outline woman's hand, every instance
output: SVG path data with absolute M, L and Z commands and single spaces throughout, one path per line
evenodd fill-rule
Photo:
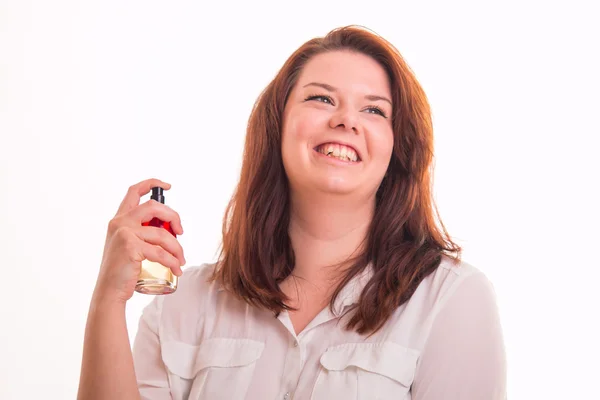
M 181 235 L 183 231 L 179 215 L 169 207 L 154 200 L 150 200 L 143 204 L 139 204 L 141 197 L 150 192 L 153 187 L 160 187 L 167 191 L 172 185 L 156 179 L 148 179 L 130 187 L 114 218 L 109 222 L 103 256 L 95 291 L 95 297 L 107 301 L 115 301 L 124 303 L 132 297 L 141 269 L 141 262 L 145 259 L 157 262 L 169 268 L 178 276 L 182 275 L 181 267 L 186 262 L 184 257 L 183 250 L 178 240 L 165 229 L 151 226 L 142 226 L 142 222 L 146 222 L 156 217 L 163 221 L 169 221 L 175 234 Z

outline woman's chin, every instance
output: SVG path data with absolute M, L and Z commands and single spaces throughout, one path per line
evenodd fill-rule
M 317 182 L 314 182 L 314 187 L 320 192 L 329 194 L 344 195 L 349 195 L 357 191 L 358 186 L 357 183 L 347 177 L 335 176 L 327 176 L 329 177 L 324 177 Z
M 310 196 L 329 195 L 350 195 L 362 192 L 364 188 L 364 182 L 359 181 L 360 174 L 355 171 L 351 173 L 344 171 L 326 170 L 320 168 L 314 169 L 306 170 L 299 174 L 295 174 L 290 180 L 291 189 L 299 193 L 303 193 Z

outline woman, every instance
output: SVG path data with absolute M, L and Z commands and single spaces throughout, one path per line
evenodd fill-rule
M 385 40 L 362 28 L 348 27 L 332 30 L 326 37 L 310 40 L 294 53 L 259 98 L 249 121 L 240 181 L 224 219 L 222 251 L 217 264 L 186 268 L 175 294 L 156 297 L 142 315 L 132 354 L 126 329 L 124 304 L 132 295 L 143 258 L 163 263 L 179 275 L 186 259 L 176 238 L 157 228 L 139 226 L 154 216 L 171 222 L 176 234 L 183 233 L 179 215 L 168 207 L 152 201 L 138 206 L 141 197 L 154 186 L 170 189 L 167 183 L 152 179 L 132 186 L 109 226 L 105 251 L 88 318 L 79 395 L 80 399 L 383 399 L 444 400 L 505 398 L 505 353 L 493 287 L 482 271 L 460 260 L 460 247 L 453 243 L 442 225 L 436 226 L 431 188 L 433 148 L 432 121 L 425 94 L 399 53 Z

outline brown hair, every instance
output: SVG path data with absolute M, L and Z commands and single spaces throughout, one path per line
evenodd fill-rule
M 279 283 L 293 272 L 295 258 L 288 232 L 290 217 L 289 189 L 281 155 L 281 136 L 283 112 L 288 97 L 307 61 L 320 53 L 342 50 L 365 54 L 376 60 L 386 71 L 389 76 L 394 107 L 392 118 L 394 137 L 394 148 L 390 164 L 377 192 L 375 211 L 365 242 L 364 250 L 354 258 L 348 271 L 337 287 L 331 300 L 332 306 L 342 287 L 371 263 L 374 274 L 365 287 L 346 327 L 361 334 L 372 333 L 380 329 L 394 311 L 411 297 L 420 282 L 437 268 L 444 254 L 460 262 L 461 248 L 451 240 L 441 220 L 432 193 L 433 130 L 430 108 L 424 92 L 410 69 L 394 46 L 379 36 L 361 27 L 348 26 L 333 30 L 324 37 L 310 40 L 293 53 L 257 100 L 249 118 L 240 179 L 226 211 L 223 223 L 223 240 L 215 277 L 229 290 L 250 304 L 278 313 L 291 307 L 286 305 L 286 296 L 279 288 Z M 434 215 L 438 216 L 439 228 Z

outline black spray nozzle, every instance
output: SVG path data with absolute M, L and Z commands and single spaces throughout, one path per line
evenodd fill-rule
M 152 190 L 151 199 L 159 202 L 164 204 L 165 199 L 164 198 L 163 192 L 163 188 L 159 187 L 153 187 Z

